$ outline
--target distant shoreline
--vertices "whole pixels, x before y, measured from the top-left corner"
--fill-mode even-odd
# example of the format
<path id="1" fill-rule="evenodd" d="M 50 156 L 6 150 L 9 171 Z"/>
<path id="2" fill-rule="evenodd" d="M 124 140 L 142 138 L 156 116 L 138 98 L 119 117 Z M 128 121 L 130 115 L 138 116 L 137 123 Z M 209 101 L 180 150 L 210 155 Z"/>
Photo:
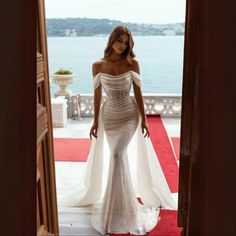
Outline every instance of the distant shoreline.
<path id="1" fill-rule="evenodd" d="M 109 37 L 109 33 L 108 35 L 102 35 L 104 36 L 98 35 L 93 35 L 85 36 L 87 35 L 81 36 L 46 36 L 49 38 L 75 38 L 90 37 Z M 158 36 L 163 37 L 174 37 L 172 36 L 176 37 L 181 36 L 181 37 L 185 35 L 184 34 L 182 35 L 136 35 L 132 34 L 134 38 L 135 37 L 154 37 Z"/>
<path id="2" fill-rule="evenodd" d="M 159 24 L 146 24 L 130 23 L 107 19 L 80 18 L 50 18 L 46 19 L 47 29 L 47 33 L 48 37 L 75 37 L 90 36 L 94 36 L 99 37 L 97 36 L 105 37 L 110 34 L 114 27 L 120 25 L 124 25 L 128 27 L 131 31 L 134 36 L 173 36 L 184 35 L 185 25 L 184 23 Z"/>

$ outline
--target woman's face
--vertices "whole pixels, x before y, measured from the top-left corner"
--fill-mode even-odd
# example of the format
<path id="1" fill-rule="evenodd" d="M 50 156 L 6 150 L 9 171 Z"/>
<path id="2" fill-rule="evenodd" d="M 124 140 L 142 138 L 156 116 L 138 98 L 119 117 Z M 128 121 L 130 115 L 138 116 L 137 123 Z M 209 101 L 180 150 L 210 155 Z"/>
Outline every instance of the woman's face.
<path id="1" fill-rule="evenodd" d="M 127 34 L 122 34 L 117 40 L 117 41 L 113 43 L 112 47 L 113 49 L 117 54 L 121 54 L 125 51 L 128 46 L 128 42 L 129 38 Z"/>

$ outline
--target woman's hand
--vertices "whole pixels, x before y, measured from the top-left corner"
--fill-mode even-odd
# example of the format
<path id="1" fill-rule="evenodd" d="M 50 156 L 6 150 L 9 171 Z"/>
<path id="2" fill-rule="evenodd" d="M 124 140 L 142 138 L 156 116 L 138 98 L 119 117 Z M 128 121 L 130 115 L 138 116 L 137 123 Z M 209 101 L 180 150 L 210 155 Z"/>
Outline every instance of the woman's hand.
<path id="1" fill-rule="evenodd" d="M 96 122 L 94 122 L 90 130 L 89 136 L 90 134 L 90 138 L 91 140 L 93 135 L 96 139 L 97 137 L 98 123 Z"/>
<path id="2" fill-rule="evenodd" d="M 142 121 L 141 124 L 142 133 L 144 134 L 144 139 L 146 137 L 150 137 L 150 134 L 148 126 L 146 121 Z M 144 132 L 144 131 L 146 131 L 145 135 Z"/>

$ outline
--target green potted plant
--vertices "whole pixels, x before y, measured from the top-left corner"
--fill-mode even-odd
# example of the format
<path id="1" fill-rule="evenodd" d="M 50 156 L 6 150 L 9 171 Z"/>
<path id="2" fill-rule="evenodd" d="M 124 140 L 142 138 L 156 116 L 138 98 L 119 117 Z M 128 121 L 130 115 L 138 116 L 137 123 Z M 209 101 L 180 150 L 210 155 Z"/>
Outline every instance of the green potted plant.
<path id="1" fill-rule="evenodd" d="M 72 92 L 71 91 L 67 89 L 67 85 L 73 83 L 75 75 L 71 70 L 67 70 L 61 69 L 53 73 L 52 78 L 53 83 L 58 85 L 60 86 L 60 90 L 56 92 L 55 96 L 67 96 L 71 95 Z"/>

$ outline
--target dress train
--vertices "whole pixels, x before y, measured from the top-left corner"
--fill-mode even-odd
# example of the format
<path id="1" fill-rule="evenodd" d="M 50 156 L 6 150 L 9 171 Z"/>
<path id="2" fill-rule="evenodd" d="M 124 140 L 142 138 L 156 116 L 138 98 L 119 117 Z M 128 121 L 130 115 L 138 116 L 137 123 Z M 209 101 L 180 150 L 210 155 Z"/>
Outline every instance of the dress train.
<path id="1" fill-rule="evenodd" d="M 101 73 L 94 77 L 94 89 L 101 84 L 108 97 L 101 107 L 99 114 L 99 125 L 97 134 L 98 138 L 92 140 L 91 147 L 88 158 L 86 171 L 81 182 L 83 187 L 74 190 L 70 193 L 59 200 L 59 204 L 62 206 L 78 207 L 92 205 L 91 225 L 101 234 L 112 233 L 131 233 L 137 235 L 144 235 L 155 227 L 158 221 L 159 213 L 159 207 L 170 209 L 177 209 L 177 204 L 173 198 L 155 152 L 149 137 L 144 139 L 141 129 L 141 119 L 135 99 L 129 96 L 130 88 L 133 82 L 141 86 L 141 76 L 132 70 L 119 76 L 112 76 L 107 74 Z M 137 201 L 137 195 L 141 198 L 143 205 Z"/>

